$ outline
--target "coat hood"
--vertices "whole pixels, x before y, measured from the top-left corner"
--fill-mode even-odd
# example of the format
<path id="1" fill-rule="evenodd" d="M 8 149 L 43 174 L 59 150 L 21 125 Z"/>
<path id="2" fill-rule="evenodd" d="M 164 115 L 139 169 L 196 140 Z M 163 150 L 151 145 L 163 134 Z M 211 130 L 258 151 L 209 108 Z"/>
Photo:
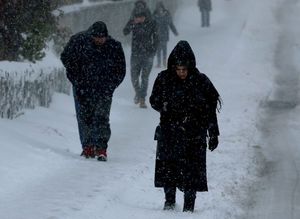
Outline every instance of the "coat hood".
<path id="1" fill-rule="evenodd" d="M 88 28 L 87 33 L 94 37 L 106 37 L 108 36 L 108 32 L 107 27 L 105 23 L 101 21 L 98 21 L 96 22 Z"/>
<path id="2" fill-rule="evenodd" d="M 196 61 L 194 53 L 192 49 L 187 41 L 182 40 L 180 41 L 179 41 L 170 54 L 168 60 L 168 69 L 172 69 L 177 65 L 183 66 L 187 66 L 189 68 L 187 69 L 192 69 L 196 68 Z"/>
<path id="3" fill-rule="evenodd" d="M 146 2 L 143 0 L 137 0 L 135 3 L 135 7 L 141 7 L 146 8 L 147 6 Z"/>

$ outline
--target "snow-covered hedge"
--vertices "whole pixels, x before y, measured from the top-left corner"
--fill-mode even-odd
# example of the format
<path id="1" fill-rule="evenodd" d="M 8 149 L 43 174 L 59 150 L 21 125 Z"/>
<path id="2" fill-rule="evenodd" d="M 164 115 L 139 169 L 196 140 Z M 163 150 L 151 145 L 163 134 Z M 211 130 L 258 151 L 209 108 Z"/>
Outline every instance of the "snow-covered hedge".
<path id="1" fill-rule="evenodd" d="M 0 117 L 12 119 L 22 114 L 22 110 L 28 108 L 32 109 L 36 106 L 41 106 L 48 107 L 51 101 L 54 92 L 61 92 L 69 94 L 70 92 L 70 85 L 65 75 L 64 69 L 61 67 L 54 67 L 50 70 L 39 69 L 32 68 L 27 69 L 22 72 L 18 71 L 13 72 L 0 69 Z"/>

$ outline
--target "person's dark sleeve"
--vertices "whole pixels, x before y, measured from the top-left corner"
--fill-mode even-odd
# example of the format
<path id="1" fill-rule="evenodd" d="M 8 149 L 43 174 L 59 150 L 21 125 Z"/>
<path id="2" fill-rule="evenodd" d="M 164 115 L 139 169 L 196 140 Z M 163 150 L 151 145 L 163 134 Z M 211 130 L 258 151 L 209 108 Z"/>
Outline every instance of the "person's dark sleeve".
<path id="1" fill-rule="evenodd" d="M 162 112 L 163 108 L 163 101 L 164 103 L 162 96 L 163 98 L 162 86 L 160 74 L 159 74 L 154 83 L 151 95 L 149 99 L 149 101 L 151 105 L 152 108 L 159 112 Z"/>
<path id="2" fill-rule="evenodd" d="M 212 103 L 211 102 L 209 117 L 209 121 L 208 132 L 210 137 L 213 136 L 219 136 L 220 133 L 219 132 L 218 122 L 216 112 L 217 105 L 217 101 L 216 101 Z"/>
<path id="3" fill-rule="evenodd" d="M 76 83 L 77 74 L 79 74 L 80 70 L 80 62 L 78 58 L 78 43 L 75 37 L 71 37 L 71 38 L 65 47 L 62 53 L 61 54 L 60 58 L 66 70 L 67 77 L 73 85 Z"/>
<path id="4" fill-rule="evenodd" d="M 130 34 L 131 30 L 132 31 L 134 24 L 133 25 L 133 21 L 134 20 L 130 19 L 125 26 L 123 30 L 123 33 L 126 37 L 126 35 Z"/>
<path id="5" fill-rule="evenodd" d="M 208 97 L 208 133 L 210 137 L 213 136 L 217 136 L 220 134 L 219 131 L 217 116 L 216 112 L 217 110 L 217 106 L 219 98 L 219 94 L 218 92 L 210 80 L 207 78 L 206 82 L 207 86 L 207 89 L 206 89 Z"/>
<path id="6" fill-rule="evenodd" d="M 173 22 L 173 20 L 170 14 L 168 15 L 169 19 L 169 26 L 174 35 L 176 35 L 177 37 L 178 33 L 178 32 Z"/>
<path id="7" fill-rule="evenodd" d="M 124 79 L 126 72 L 126 64 L 124 52 L 122 47 L 121 43 L 118 42 L 116 47 L 114 61 L 115 61 L 114 66 L 113 75 L 114 73 L 114 86 L 115 88 L 119 86 L 122 82 Z"/>
<path id="8" fill-rule="evenodd" d="M 153 21 L 152 28 L 152 44 L 153 52 L 152 50 L 153 56 L 154 56 L 157 50 L 159 43 L 158 28 L 157 23 L 154 19 Z"/>

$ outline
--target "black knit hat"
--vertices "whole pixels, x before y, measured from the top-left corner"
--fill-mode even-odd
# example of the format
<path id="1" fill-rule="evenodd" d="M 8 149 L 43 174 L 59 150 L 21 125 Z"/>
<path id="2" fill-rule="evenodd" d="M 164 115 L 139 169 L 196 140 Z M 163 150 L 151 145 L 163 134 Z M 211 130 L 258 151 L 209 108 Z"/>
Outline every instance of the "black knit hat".
<path id="1" fill-rule="evenodd" d="M 107 27 L 105 23 L 101 21 L 98 21 L 93 24 L 93 25 L 89 27 L 88 31 L 91 36 L 96 37 L 106 37 L 108 36 L 108 32 Z"/>
<path id="2" fill-rule="evenodd" d="M 142 16 L 147 17 L 147 10 L 144 8 L 136 8 L 135 10 L 134 8 L 133 15 L 135 17 L 144 17 Z"/>

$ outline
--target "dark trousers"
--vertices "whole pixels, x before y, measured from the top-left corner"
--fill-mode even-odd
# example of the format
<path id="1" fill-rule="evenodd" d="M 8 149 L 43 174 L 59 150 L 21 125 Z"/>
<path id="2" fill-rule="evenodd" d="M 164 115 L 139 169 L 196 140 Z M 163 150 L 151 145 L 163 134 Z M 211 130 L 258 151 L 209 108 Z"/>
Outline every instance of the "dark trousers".
<path id="1" fill-rule="evenodd" d="M 161 60 L 163 60 L 164 67 L 166 67 L 167 53 L 167 41 L 160 41 L 157 49 L 157 65 L 160 66 L 161 64 Z"/>
<path id="2" fill-rule="evenodd" d="M 153 64 L 153 57 L 144 57 L 146 58 L 136 56 L 132 56 L 131 59 L 131 79 L 137 98 L 141 98 L 144 99 L 147 95 L 148 84 L 150 72 L 151 72 Z"/>
<path id="3" fill-rule="evenodd" d="M 202 27 L 206 27 L 210 26 L 210 14 L 209 10 L 201 10 L 201 25 Z"/>
<path id="4" fill-rule="evenodd" d="M 109 119 L 112 100 L 112 97 L 90 97 L 89 101 L 83 100 L 79 100 L 74 91 L 75 108 L 78 125 L 80 141 L 81 141 L 82 147 L 89 146 L 94 146 L 101 149 L 107 149 L 107 144 L 110 138 L 111 134 Z"/>
<path id="5" fill-rule="evenodd" d="M 184 191 L 184 208 L 188 208 L 187 210 L 191 208 L 192 208 L 192 212 L 194 209 L 194 205 L 196 197 L 196 190 L 192 189 L 188 189 Z M 177 202 L 176 201 L 176 187 L 164 187 L 165 197 L 166 202 L 173 203 Z"/>
<path id="6" fill-rule="evenodd" d="M 194 210 L 196 195 L 196 191 L 192 189 L 189 189 L 184 192 L 184 204 L 183 211 L 188 211 L 193 212 Z"/>
<path id="7" fill-rule="evenodd" d="M 175 203 L 176 201 L 176 187 L 164 187 L 165 197 L 165 201 L 171 203 Z"/>

